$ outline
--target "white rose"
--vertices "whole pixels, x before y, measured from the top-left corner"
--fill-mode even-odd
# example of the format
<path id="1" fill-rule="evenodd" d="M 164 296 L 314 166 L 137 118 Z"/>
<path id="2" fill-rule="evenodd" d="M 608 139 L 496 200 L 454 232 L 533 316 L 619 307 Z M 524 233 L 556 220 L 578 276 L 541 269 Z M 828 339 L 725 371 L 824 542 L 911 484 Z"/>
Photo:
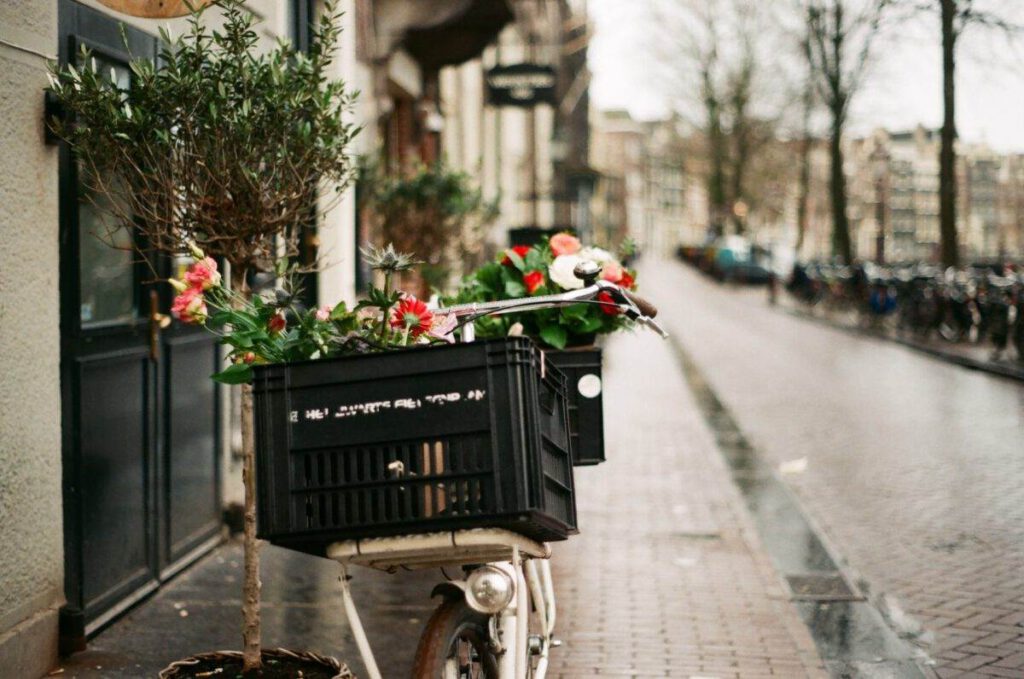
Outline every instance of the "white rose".
<path id="1" fill-rule="evenodd" d="M 581 258 L 603 264 L 609 262 L 615 261 L 615 257 L 610 253 L 602 248 L 594 247 L 585 247 L 578 253 Z"/>
<path id="2" fill-rule="evenodd" d="M 584 284 L 583 280 L 577 278 L 574 274 L 575 267 L 580 263 L 581 259 L 580 255 L 560 255 L 554 259 L 553 263 L 549 266 L 549 276 L 551 280 L 562 288 L 567 290 L 583 288 Z"/>

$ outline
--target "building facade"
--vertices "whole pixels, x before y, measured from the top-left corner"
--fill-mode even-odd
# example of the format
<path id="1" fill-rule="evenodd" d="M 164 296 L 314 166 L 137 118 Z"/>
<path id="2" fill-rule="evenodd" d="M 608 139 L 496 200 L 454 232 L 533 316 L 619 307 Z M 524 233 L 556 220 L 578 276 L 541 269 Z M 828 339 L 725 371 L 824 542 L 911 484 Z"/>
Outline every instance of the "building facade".
<path id="1" fill-rule="evenodd" d="M 157 324 L 169 310 L 169 291 L 157 290 L 125 257 L 93 238 L 97 216 L 81 199 L 69 150 L 46 140 L 43 110 L 47 60 L 73 61 L 77 44 L 87 44 L 127 79 L 130 56 L 155 54 L 159 24 L 181 31 L 184 20 L 142 20 L 111 11 L 98 0 L 48 0 L 29 3 L 0 3 L 0 97 L 6 114 L 0 123 L 7 170 L 0 179 L 0 315 L 0 367 L 4 375 L 0 421 L 0 607 L 0 676 L 37 677 L 49 672 L 59 653 L 79 649 L 93 635 L 224 538 L 223 510 L 242 499 L 240 464 L 231 424 L 237 417 L 237 400 L 229 389 L 215 387 L 208 377 L 219 364 L 219 348 L 201 330 Z M 344 23 L 333 74 L 361 92 L 351 116 L 363 128 L 351 151 L 377 160 L 391 173 L 441 161 L 470 174 L 501 213 L 485 234 L 465 233 L 492 252 L 507 245 L 513 228 L 572 229 L 586 236 L 595 231 L 591 199 L 596 183 L 590 160 L 587 48 L 591 31 L 583 0 L 343 0 Z M 352 299 L 368 276 L 357 247 L 378 237 L 360 214 L 354 186 L 304 239 L 322 267 L 309 282 L 314 303 L 329 304 Z M 554 72 L 553 94 L 536 105 L 497 106 L 488 98 L 488 75 L 494 67 L 518 64 L 538 65 Z M 258 16 L 260 36 L 268 45 L 280 38 L 307 45 L 309 20 L 323 9 L 320 0 L 249 0 L 245 6 Z M 132 51 L 129 56 L 120 41 L 123 22 Z"/>

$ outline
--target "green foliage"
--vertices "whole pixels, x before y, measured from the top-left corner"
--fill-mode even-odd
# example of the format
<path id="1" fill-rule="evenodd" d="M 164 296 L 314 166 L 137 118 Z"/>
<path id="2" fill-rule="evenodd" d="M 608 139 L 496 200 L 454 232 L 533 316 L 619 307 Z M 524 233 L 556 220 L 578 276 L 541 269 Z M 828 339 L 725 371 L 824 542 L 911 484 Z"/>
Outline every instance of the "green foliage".
<path id="1" fill-rule="evenodd" d="M 51 68 L 50 89 L 65 112 L 65 118 L 51 121 L 53 130 L 73 147 L 90 190 L 108 195 L 114 223 L 141 230 L 152 248 L 184 254 L 190 241 L 242 270 L 276 259 L 275 238 L 294 248 L 293 234 L 308 220 L 322 186 L 344 187 L 353 173 L 346 148 L 358 130 L 343 115 L 354 99 L 342 82 L 328 78 L 340 29 L 334 3 L 330 3 L 314 28 L 309 53 L 298 52 L 284 42 L 263 50 L 250 13 L 240 0 L 222 0 L 223 22 L 217 31 L 207 25 L 204 9 L 192 14 L 187 32 L 175 37 L 162 28 L 159 66 L 144 58 L 131 62 L 132 85 L 120 86 L 109 77 L 109 69 L 83 47 L 78 64 Z"/>
<path id="2" fill-rule="evenodd" d="M 410 173 L 394 175 L 385 174 L 376 164 L 363 164 L 359 178 L 363 203 L 375 218 L 380 236 L 384 241 L 393 243 L 401 251 L 424 253 L 433 279 L 443 282 L 453 256 L 462 261 L 468 253 L 463 251 L 467 241 L 480 240 L 480 231 L 498 217 L 497 203 L 487 201 L 468 173 L 451 170 L 441 162 L 430 166 L 422 165 Z"/>
<path id="3" fill-rule="evenodd" d="M 532 247 L 506 250 L 499 259 L 482 265 L 464 279 L 457 293 L 444 301 L 448 304 L 483 302 L 565 292 L 564 288 L 552 279 L 550 271 L 555 258 L 548 243 L 544 242 Z M 533 337 L 542 343 L 557 349 L 593 343 L 595 334 L 606 334 L 631 327 L 631 323 L 622 316 L 605 313 L 598 304 L 583 303 L 561 308 L 526 312 L 476 320 L 476 335 L 482 338 L 506 336 L 515 324 L 521 326 L 523 334 Z M 583 248 L 578 254 L 585 258 L 595 256 L 611 258 L 610 254 L 591 248 Z M 538 272 L 542 275 L 541 283 L 530 292 L 526 282 L 527 276 Z M 624 269 L 629 278 L 622 283 L 632 289 L 635 271 Z"/>

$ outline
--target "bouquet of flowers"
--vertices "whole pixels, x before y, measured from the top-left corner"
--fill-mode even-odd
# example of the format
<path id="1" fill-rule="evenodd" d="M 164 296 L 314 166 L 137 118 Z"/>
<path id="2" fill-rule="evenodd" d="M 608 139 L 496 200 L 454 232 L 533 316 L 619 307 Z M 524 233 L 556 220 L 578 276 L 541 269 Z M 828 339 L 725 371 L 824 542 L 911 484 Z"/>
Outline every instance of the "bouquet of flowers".
<path id="1" fill-rule="evenodd" d="M 276 271 L 282 283 L 280 287 L 249 297 L 225 287 L 216 261 L 197 247 L 192 247 L 193 262 L 181 280 L 169 279 L 178 294 L 172 303 L 172 315 L 183 323 L 201 325 L 220 337 L 221 343 L 230 347 L 228 367 L 212 376 L 215 380 L 229 384 L 248 383 L 252 378 L 252 365 L 289 362 L 389 350 L 435 342 L 452 342 L 455 318 L 434 314 L 422 300 L 392 289 L 392 277 L 418 264 L 410 255 L 397 252 L 390 245 L 384 249 L 367 248 L 362 251 L 372 267 L 384 272 L 384 288 L 370 288 L 367 298 L 350 310 L 344 302 L 308 310 L 297 304 L 296 272 L 285 259 L 279 263 Z"/>
<path id="2" fill-rule="evenodd" d="M 585 282 L 574 275 L 575 268 L 582 261 L 589 260 L 600 265 L 602 278 L 630 290 L 635 289 L 636 272 L 623 265 L 619 259 L 606 250 L 592 246 L 584 247 L 578 238 L 566 233 L 561 233 L 533 246 L 515 246 L 505 251 L 500 258 L 481 267 L 465 278 L 457 295 L 445 301 L 449 303 L 481 302 L 557 293 L 582 288 Z M 496 337 L 518 332 L 531 336 L 556 349 L 592 344 L 596 335 L 613 332 L 630 326 L 630 321 L 624 318 L 616 307 L 590 303 L 583 303 L 566 307 L 481 319 L 477 323 L 477 336 Z M 612 297 L 603 291 L 597 301 L 613 303 Z"/>

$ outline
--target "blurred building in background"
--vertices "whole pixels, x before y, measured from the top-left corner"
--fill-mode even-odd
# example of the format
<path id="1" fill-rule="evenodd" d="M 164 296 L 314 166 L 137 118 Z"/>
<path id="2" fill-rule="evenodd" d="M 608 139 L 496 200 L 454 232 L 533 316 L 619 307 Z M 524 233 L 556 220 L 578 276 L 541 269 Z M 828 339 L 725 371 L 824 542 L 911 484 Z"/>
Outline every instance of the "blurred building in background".
<path id="1" fill-rule="evenodd" d="M 586 59 L 591 30 L 583 0 L 540 0 L 380 1 L 360 0 L 356 3 L 358 58 L 356 82 L 362 93 L 357 114 L 367 127 L 358 140 L 358 153 L 378 162 L 388 173 L 399 173 L 441 161 L 472 176 L 489 200 L 497 201 L 499 216 L 486 234 L 463 234 L 463 238 L 480 238 L 490 250 L 507 245 L 510 230 L 571 229 L 587 235 L 592 228 L 590 214 L 594 177 L 589 165 L 589 72 Z M 359 243 L 375 239 L 365 219 L 356 231 Z M 499 100 L 493 91 L 496 85 L 512 95 Z M 543 68 L 551 73 L 550 89 L 543 82 Z M 551 90 L 535 101 L 533 89 Z"/>
<path id="2" fill-rule="evenodd" d="M 643 238 L 646 153 L 645 126 L 634 119 L 625 110 L 597 111 L 591 121 L 593 142 L 591 156 L 594 167 L 599 173 L 594 206 L 596 242 L 604 246 L 610 246 L 628 237 L 640 242 Z"/>
<path id="3" fill-rule="evenodd" d="M 875 258 L 880 238 L 884 239 L 882 251 L 888 261 L 932 261 L 937 258 L 939 246 L 939 132 L 919 126 L 913 130 L 893 132 L 879 129 L 867 137 L 849 141 L 847 172 L 850 177 L 850 216 L 858 257 Z M 1020 231 L 1024 225 L 1019 208 L 1021 185 L 1020 156 L 998 154 L 987 146 L 960 144 L 957 157 L 958 207 L 957 222 L 959 243 L 967 261 L 993 260 L 1020 252 Z M 825 257 L 828 251 L 815 250 L 808 254 Z"/>

